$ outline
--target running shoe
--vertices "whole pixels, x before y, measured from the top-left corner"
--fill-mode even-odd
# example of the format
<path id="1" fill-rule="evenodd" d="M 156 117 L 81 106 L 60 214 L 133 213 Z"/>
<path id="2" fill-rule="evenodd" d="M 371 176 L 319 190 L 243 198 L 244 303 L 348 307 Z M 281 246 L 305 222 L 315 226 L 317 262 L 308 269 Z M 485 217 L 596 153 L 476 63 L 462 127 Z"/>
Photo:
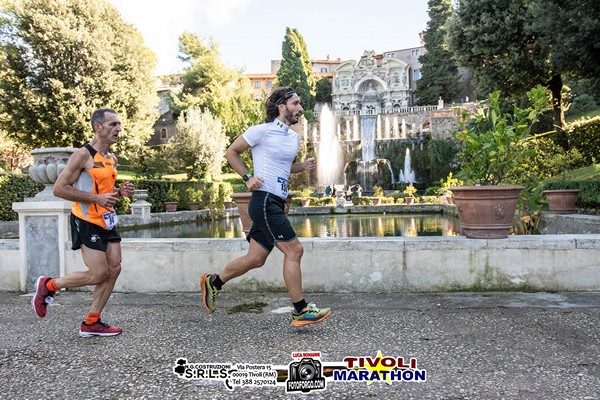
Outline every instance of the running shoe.
<path id="1" fill-rule="evenodd" d="M 211 313 L 215 311 L 216 307 L 216 300 L 219 290 L 214 287 L 211 282 L 211 277 L 212 279 L 213 274 L 203 274 L 201 278 L 200 283 L 202 289 L 203 303 L 207 311 L 207 312 Z"/>
<path id="2" fill-rule="evenodd" d="M 322 321 L 331 315 L 331 308 L 317 308 L 315 304 L 308 304 L 302 311 L 302 312 L 298 314 L 293 310 L 291 311 L 292 317 L 292 325 L 298 327 L 313 324 Z"/>
<path id="3" fill-rule="evenodd" d="M 79 334 L 81 337 L 102 336 L 114 336 L 119 334 L 123 331 L 121 328 L 110 326 L 102 322 L 99 318 L 96 322 L 90 325 L 86 325 L 85 322 L 81 322 Z"/>
<path id="4" fill-rule="evenodd" d="M 45 317 L 47 312 L 47 305 L 54 301 L 54 297 L 55 292 L 50 292 L 46 287 L 46 283 L 52 278 L 47 276 L 41 276 L 36 279 L 35 285 L 36 291 L 31 301 L 33 311 L 41 318 Z"/>

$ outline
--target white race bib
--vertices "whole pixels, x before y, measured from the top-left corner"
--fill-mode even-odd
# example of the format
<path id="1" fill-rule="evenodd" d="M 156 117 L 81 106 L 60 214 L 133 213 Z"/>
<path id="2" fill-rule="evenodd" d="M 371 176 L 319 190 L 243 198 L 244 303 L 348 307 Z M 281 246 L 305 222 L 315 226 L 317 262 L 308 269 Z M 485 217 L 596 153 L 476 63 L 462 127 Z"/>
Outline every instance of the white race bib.
<path id="1" fill-rule="evenodd" d="M 116 212 L 117 211 L 109 211 L 111 212 L 104 213 L 102 216 L 104 220 L 105 224 L 107 230 L 112 230 L 116 226 L 118 222 L 118 218 Z"/>
<path id="2" fill-rule="evenodd" d="M 284 178 L 278 176 L 277 181 L 277 189 L 279 193 L 278 193 L 281 198 L 286 199 L 288 191 L 288 180 Z"/>

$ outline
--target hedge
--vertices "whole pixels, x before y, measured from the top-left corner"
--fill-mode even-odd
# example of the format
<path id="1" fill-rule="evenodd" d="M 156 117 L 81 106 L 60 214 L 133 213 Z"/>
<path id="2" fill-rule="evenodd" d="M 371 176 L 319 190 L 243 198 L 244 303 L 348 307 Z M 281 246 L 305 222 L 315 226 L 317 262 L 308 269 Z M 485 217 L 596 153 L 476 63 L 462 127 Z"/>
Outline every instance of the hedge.
<path id="1" fill-rule="evenodd" d="M 582 155 L 586 163 L 590 164 L 600 162 L 600 117 L 595 117 L 593 118 L 580 120 L 570 125 L 568 129 L 568 133 L 569 143 L 572 148 L 576 148 Z"/>
<path id="2" fill-rule="evenodd" d="M 18 220 L 18 214 L 12 210 L 12 203 L 19 202 L 23 202 L 25 198 L 32 197 L 44 189 L 44 185 L 36 182 L 28 175 L 22 174 L 5 174 L 0 176 L 0 221 L 14 221 Z"/>

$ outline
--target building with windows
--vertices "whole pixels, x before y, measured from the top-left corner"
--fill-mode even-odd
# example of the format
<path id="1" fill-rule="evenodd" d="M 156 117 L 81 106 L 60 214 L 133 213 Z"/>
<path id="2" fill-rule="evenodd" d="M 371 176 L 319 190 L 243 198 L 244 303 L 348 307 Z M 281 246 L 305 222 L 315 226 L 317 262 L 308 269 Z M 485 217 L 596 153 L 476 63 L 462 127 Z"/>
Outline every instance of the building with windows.
<path id="1" fill-rule="evenodd" d="M 266 96 L 270 93 L 275 81 L 277 71 L 279 70 L 281 64 L 281 60 L 271 60 L 271 73 L 253 74 L 244 74 L 245 77 L 250 80 L 250 84 L 254 92 L 253 95 L 254 99 L 262 98 Z M 341 58 L 334 60 L 327 59 L 325 60 L 311 60 L 313 72 L 318 80 L 324 77 L 331 79 L 333 78 L 332 70 L 341 64 Z"/>
<path id="2" fill-rule="evenodd" d="M 379 54 L 372 50 L 365 50 L 359 61 L 349 60 L 341 63 L 333 72 L 332 108 L 338 113 L 351 114 L 355 113 L 368 114 L 376 114 L 398 112 L 413 106 L 414 102 L 414 92 L 416 88 L 416 81 L 421 78 L 421 64 L 418 58 L 426 52 L 424 45 L 417 47 L 383 52 Z"/>
<path id="3" fill-rule="evenodd" d="M 362 100 L 364 93 L 370 88 L 368 108 L 373 109 L 384 110 L 396 107 L 411 107 L 414 103 L 414 91 L 416 87 L 416 81 L 421 78 L 421 64 L 418 58 L 426 52 L 421 33 L 421 45 L 417 47 L 388 51 L 376 54 L 373 50 L 365 51 L 358 62 L 354 60 L 343 61 L 339 58 L 322 60 L 311 60 L 313 71 L 318 79 L 326 77 L 332 81 L 333 87 L 333 110 L 356 110 L 362 108 Z M 263 98 L 269 94 L 274 84 L 276 74 L 281 64 L 281 60 L 271 60 L 271 73 L 257 74 L 244 74 L 254 91 L 254 99 Z"/>

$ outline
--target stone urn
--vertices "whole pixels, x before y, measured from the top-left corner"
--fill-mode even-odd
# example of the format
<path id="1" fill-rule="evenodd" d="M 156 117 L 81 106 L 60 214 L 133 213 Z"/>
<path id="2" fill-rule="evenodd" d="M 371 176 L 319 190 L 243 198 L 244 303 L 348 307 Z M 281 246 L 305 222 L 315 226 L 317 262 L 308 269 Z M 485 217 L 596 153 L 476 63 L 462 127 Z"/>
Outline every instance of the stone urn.
<path id="1" fill-rule="evenodd" d="M 576 203 L 577 197 L 580 190 L 578 189 L 560 189 L 558 190 L 546 190 L 542 192 L 545 196 L 549 206 L 549 211 L 553 213 L 562 214 L 568 214 L 573 213 L 577 210 Z"/>
<path id="2" fill-rule="evenodd" d="M 26 200 L 30 201 L 53 201 L 60 200 L 53 193 L 53 187 L 58 177 L 66 166 L 68 160 L 72 154 L 78 150 L 77 148 L 68 148 L 45 148 L 35 149 L 30 152 L 34 158 L 34 163 L 29 169 L 29 174 L 34 181 L 45 185 L 45 189 L 36 195 L 32 198 Z"/>
<path id="3" fill-rule="evenodd" d="M 253 222 L 248 212 L 248 206 L 250 199 L 252 195 L 252 192 L 238 192 L 230 195 L 230 196 L 237 206 L 238 212 L 239 217 L 242 223 L 243 232 L 247 234 L 250 230 L 252 226 Z M 286 203 L 285 211 L 286 215 L 287 215 L 292 197 L 296 196 L 296 192 L 288 192 Z"/>
<path id="4" fill-rule="evenodd" d="M 478 239 L 499 239 L 507 237 L 513 221 L 519 194 L 524 187 L 519 185 L 505 186 L 501 185 L 489 186 L 463 186 L 451 188 L 458 214 L 461 227 L 466 237 Z"/>

